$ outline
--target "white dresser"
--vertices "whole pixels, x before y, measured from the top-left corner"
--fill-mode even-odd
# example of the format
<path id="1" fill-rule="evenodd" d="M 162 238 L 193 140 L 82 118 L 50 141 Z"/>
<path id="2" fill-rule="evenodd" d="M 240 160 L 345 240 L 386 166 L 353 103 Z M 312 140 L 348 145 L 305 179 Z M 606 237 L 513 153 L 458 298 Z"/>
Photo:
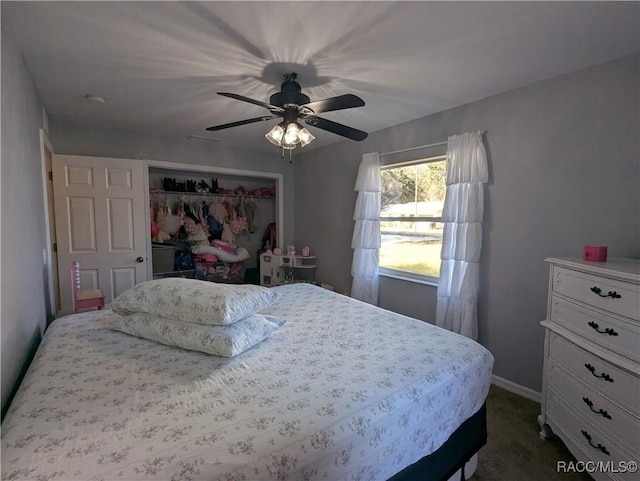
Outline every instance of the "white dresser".
<path id="1" fill-rule="evenodd" d="M 603 262 L 588 262 L 580 259 L 548 258 L 550 272 L 547 317 L 542 323 L 545 329 L 545 351 L 542 402 L 542 412 L 540 416 L 541 437 L 546 438 L 553 432 L 559 436 L 578 461 L 604 462 L 600 466 L 589 462 L 591 476 L 597 480 L 638 480 L 638 473 L 626 471 L 627 462 L 640 462 L 640 260 L 618 258 Z"/>

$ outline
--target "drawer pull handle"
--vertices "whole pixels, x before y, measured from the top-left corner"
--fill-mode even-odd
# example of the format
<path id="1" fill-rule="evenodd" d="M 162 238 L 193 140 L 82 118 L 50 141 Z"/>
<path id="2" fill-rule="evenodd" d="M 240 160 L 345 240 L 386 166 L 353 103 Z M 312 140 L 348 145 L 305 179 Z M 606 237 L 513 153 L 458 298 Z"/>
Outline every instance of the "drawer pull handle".
<path id="1" fill-rule="evenodd" d="M 610 456 L 610 454 L 606 447 L 602 445 L 599 443 L 596 445 L 593 444 L 592 439 L 588 432 L 584 430 L 581 431 L 583 435 L 587 440 L 591 446 L 595 449 L 599 450 L 603 453 Z"/>
<path id="2" fill-rule="evenodd" d="M 612 299 L 616 299 L 621 298 L 621 295 L 619 294 L 615 291 L 610 291 L 606 294 L 603 294 L 601 289 L 596 286 L 595 286 L 591 288 L 592 292 L 600 296 L 601 297 L 611 297 Z"/>
<path id="3" fill-rule="evenodd" d="M 594 377 L 600 378 L 606 381 L 610 382 L 614 382 L 613 378 L 611 378 L 608 374 L 604 373 L 598 374 L 595 373 L 595 367 L 588 363 L 585 363 L 585 367 L 591 372 Z"/>
<path id="4" fill-rule="evenodd" d="M 596 322 L 590 320 L 587 324 L 597 332 L 603 334 L 607 334 L 611 336 L 618 336 L 617 332 L 611 328 L 604 328 L 606 329 L 600 331 L 599 326 Z"/>
<path id="5" fill-rule="evenodd" d="M 608 419 L 612 419 L 610 415 L 608 414 L 606 410 L 600 409 L 596 411 L 593 407 L 593 402 L 587 397 L 582 397 L 583 401 L 585 402 L 592 412 L 602 415 L 603 417 Z"/>

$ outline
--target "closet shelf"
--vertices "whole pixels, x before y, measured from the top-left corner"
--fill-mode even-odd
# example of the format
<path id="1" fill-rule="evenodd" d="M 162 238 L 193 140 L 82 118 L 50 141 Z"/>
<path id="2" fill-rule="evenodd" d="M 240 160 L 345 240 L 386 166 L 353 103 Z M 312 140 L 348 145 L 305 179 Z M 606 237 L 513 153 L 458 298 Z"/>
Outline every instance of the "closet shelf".
<path id="1" fill-rule="evenodd" d="M 162 191 L 153 190 L 155 191 L 149 191 L 150 197 L 154 198 L 161 197 L 172 197 L 181 196 L 186 198 L 190 197 L 211 198 L 242 198 L 254 200 L 264 199 L 265 200 L 274 200 L 276 196 L 257 196 L 249 194 L 229 194 L 217 193 L 195 192 Z"/>

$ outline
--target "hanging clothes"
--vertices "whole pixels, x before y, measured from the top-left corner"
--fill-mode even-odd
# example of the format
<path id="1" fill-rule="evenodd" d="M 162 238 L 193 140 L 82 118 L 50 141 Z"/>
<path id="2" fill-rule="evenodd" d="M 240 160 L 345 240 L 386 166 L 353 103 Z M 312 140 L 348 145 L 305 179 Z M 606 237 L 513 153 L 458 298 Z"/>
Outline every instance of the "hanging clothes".
<path id="1" fill-rule="evenodd" d="M 253 201 L 248 201 L 245 206 L 246 218 L 248 226 L 249 233 L 254 233 L 256 229 L 257 229 L 259 225 L 258 221 L 259 217 L 259 208 L 257 203 Z"/>
<path id="2" fill-rule="evenodd" d="M 209 233 L 207 218 L 204 214 L 204 202 L 202 200 L 195 202 L 197 211 L 197 217 L 200 222 L 201 227 L 207 239 L 210 235 L 210 231 Z"/>
<path id="3" fill-rule="evenodd" d="M 239 216 L 235 216 L 230 220 L 228 224 L 232 233 L 235 235 L 237 235 L 248 229 L 247 228 L 247 223 L 244 218 Z"/>
<path id="4" fill-rule="evenodd" d="M 237 202 L 233 211 L 229 222 L 231 231 L 235 236 L 247 230 L 248 226 L 244 207 L 244 199 L 242 199 L 238 202 Z"/>
<path id="5" fill-rule="evenodd" d="M 229 223 L 225 222 L 223 226 L 223 228 L 221 236 L 221 240 L 230 244 L 236 245 L 235 244 L 235 236 L 232 232 Z"/>
<path id="6" fill-rule="evenodd" d="M 177 216 L 180 220 L 182 223 L 184 220 L 184 218 L 187 212 L 185 209 L 185 204 L 183 198 L 180 198 L 177 203 L 176 206 L 175 211 Z"/>
<path id="7" fill-rule="evenodd" d="M 219 201 L 216 201 L 210 209 L 210 213 L 222 227 L 227 217 L 227 211 L 223 204 Z"/>

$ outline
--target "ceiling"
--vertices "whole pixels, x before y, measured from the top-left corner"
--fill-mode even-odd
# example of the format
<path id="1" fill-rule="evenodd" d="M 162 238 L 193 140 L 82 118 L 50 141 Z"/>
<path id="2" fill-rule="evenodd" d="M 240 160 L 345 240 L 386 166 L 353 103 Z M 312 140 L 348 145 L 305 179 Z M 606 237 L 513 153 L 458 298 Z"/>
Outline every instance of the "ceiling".
<path id="1" fill-rule="evenodd" d="M 539 81 L 640 51 L 640 2 L 213 2 L 2 2 L 2 21 L 23 55 L 51 120 L 71 120 L 86 125 L 173 136 L 204 136 L 218 139 L 220 144 L 277 152 L 262 136 L 277 122 L 273 120 L 214 132 L 204 131 L 210 126 L 269 114 L 263 107 L 216 95 L 218 91 L 232 92 L 266 102 L 279 88 L 282 75 L 295 70 L 303 90 L 313 101 L 352 92 L 366 101 L 365 107 L 321 114 L 325 118 L 371 132 Z M 353 142 L 331 133 L 309 128 L 317 138 L 306 150 L 341 141 Z M 88 102 L 85 95 L 105 97 L 105 104 Z"/>

